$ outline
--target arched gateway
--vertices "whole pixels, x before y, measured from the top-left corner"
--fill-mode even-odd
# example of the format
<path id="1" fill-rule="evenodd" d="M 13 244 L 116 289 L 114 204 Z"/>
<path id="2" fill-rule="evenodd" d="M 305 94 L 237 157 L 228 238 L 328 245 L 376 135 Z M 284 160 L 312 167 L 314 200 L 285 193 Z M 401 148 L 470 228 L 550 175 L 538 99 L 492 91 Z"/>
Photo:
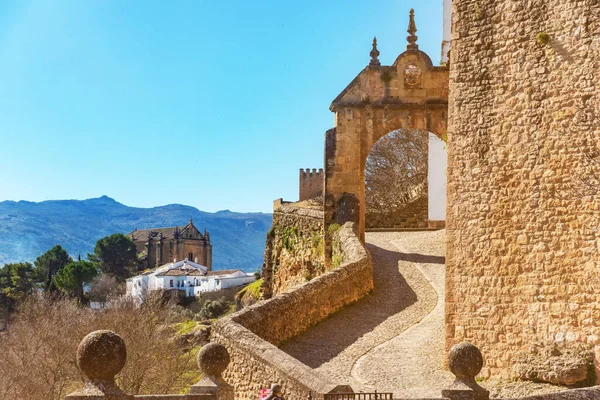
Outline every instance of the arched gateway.
<path id="1" fill-rule="evenodd" d="M 327 132 L 325 138 L 325 189 L 324 193 L 325 225 L 354 221 L 358 223 L 360 236 L 364 242 L 365 220 L 365 201 L 364 172 L 366 159 L 373 145 L 383 136 L 395 130 L 406 128 L 415 128 L 430 132 L 439 138 L 446 138 L 449 75 L 447 66 L 434 66 L 427 54 L 418 50 L 414 13 L 411 9 L 407 50 L 398 56 L 392 66 L 381 66 L 378 57 L 377 42 L 374 38 L 370 64 L 340 93 L 329 108 L 335 113 L 335 127 Z M 435 171 L 435 166 L 430 174 L 444 175 L 445 171 Z"/>

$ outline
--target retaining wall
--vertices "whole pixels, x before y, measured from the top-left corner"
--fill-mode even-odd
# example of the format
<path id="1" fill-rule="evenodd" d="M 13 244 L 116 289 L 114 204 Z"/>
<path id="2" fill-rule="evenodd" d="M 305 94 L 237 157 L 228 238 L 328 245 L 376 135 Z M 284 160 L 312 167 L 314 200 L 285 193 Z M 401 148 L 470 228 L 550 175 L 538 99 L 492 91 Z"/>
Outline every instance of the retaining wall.
<path id="1" fill-rule="evenodd" d="M 313 392 L 313 398 L 321 398 L 324 393 L 335 391 L 348 391 L 350 387 L 338 386 L 299 361 L 280 350 L 276 346 L 302 333 L 341 308 L 362 298 L 373 289 L 373 269 L 370 256 L 356 235 L 354 223 L 346 223 L 336 234 L 338 250 L 343 257 L 343 262 L 338 268 L 307 282 L 290 292 L 281 294 L 253 305 L 215 323 L 212 330 L 213 339 L 227 347 L 231 355 L 232 362 L 225 373 L 226 380 L 233 383 L 235 387 L 236 399 L 255 399 L 260 389 L 276 381 L 282 385 L 287 399 L 306 399 L 309 390 Z"/>
<path id="2" fill-rule="evenodd" d="M 269 298 L 275 295 L 291 290 L 297 286 L 325 272 L 324 245 L 324 233 L 323 226 L 324 214 L 322 210 L 303 207 L 293 203 L 285 203 L 277 200 L 274 204 L 272 227 L 267 236 L 265 251 L 265 259 L 262 275 L 264 279 L 262 288 L 263 298 Z"/>

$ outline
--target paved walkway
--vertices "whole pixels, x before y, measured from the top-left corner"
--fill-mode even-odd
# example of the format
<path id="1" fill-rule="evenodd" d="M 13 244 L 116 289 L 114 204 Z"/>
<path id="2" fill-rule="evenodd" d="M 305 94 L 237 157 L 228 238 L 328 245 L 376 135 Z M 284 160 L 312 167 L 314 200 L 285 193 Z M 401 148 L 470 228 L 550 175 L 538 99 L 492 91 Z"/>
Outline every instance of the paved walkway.
<path id="1" fill-rule="evenodd" d="M 442 369 L 444 332 L 443 317 L 444 277 L 444 231 L 430 232 L 380 232 L 367 234 L 367 245 L 373 257 L 375 289 L 371 295 L 337 313 L 302 335 L 287 343 L 282 349 L 299 360 L 327 376 L 337 383 L 348 383 L 356 390 L 377 390 L 381 392 L 394 392 L 395 397 L 439 397 L 441 389 L 452 381 L 450 373 Z"/>

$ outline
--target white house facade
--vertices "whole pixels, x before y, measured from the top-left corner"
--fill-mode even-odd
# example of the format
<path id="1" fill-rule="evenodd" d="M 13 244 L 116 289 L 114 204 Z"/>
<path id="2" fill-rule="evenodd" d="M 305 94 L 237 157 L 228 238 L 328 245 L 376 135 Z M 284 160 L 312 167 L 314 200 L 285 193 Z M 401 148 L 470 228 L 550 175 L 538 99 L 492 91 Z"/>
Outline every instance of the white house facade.
<path id="1" fill-rule="evenodd" d="M 238 269 L 234 270 L 208 271 L 207 267 L 190 261 L 186 259 L 178 262 L 169 263 L 126 280 L 127 296 L 142 297 L 149 291 L 156 290 L 178 290 L 184 292 L 186 297 L 194 297 L 204 292 L 210 292 L 243 285 L 253 282 L 257 278 L 252 274 L 248 274 Z"/>

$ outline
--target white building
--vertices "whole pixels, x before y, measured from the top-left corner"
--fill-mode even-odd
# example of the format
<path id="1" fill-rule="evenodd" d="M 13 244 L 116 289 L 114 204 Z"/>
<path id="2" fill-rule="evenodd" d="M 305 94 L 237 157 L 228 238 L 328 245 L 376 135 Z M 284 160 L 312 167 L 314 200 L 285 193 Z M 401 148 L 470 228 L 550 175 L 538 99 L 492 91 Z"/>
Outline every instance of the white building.
<path id="1" fill-rule="evenodd" d="M 186 297 L 194 297 L 203 292 L 210 292 L 243 285 L 252 282 L 256 279 L 254 274 L 248 274 L 238 269 L 232 270 L 208 271 L 207 267 L 190 261 L 186 259 L 178 262 L 169 263 L 126 280 L 127 296 L 141 297 L 149 291 L 154 290 L 179 290 L 184 292 Z"/>

